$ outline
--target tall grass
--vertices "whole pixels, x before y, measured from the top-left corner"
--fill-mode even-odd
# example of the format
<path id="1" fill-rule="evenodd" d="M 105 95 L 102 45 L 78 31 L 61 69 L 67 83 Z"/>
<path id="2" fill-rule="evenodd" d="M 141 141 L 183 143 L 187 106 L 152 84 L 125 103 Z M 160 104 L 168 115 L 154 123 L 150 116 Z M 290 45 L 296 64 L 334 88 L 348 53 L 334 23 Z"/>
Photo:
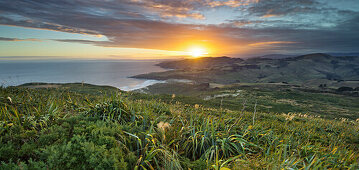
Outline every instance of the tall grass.
<path id="1" fill-rule="evenodd" d="M 359 149 L 359 127 L 358 122 L 330 120 L 296 114 L 283 115 L 255 112 L 255 123 L 253 123 L 254 113 L 245 111 L 234 111 L 212 108 L 205 108 L 198 105 L 194 106 L 177 103 L 167 104 L 157 100 L 141 100 L 129 99 L 126 93 L 107 95 L 94 95 L 70 91 L 62 89 L 42 89 L 34 90 L 10 87 L 0 89 L 1 96 L 0 101 L 0 155 L 1 167 L 12 169 L 40 168 L 61 169 L 65 168 L 144 169 L 260 169 L 358 169 Z M 12 98 L 11 103 L 6 97 Z"/>

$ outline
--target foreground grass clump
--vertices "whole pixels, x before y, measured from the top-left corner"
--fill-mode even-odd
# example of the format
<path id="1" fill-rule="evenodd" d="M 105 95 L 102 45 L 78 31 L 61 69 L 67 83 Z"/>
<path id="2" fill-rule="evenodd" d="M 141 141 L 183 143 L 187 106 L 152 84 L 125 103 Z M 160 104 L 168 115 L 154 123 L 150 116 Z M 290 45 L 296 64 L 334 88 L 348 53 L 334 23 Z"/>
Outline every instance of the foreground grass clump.
<path id="1" fill-rule="evenodd" d="M 272 169 L 309 169 L 313 168 L 358 169 L 359 149 L 359 126 L 357 122 L 330 120 L 294 114 L 286 114 L 256 113 L 253 120 L 253 112 L 226 110 L 187 105 L 179 103 L 171 104 L 163 103 L 157 100 L 131 100 L 128 93 L 119 93 L 111 95 L 95 95 L 63 89 L 30 89 L 9 87 L 0 89 L 0 169 L 177 169 L 242 169 L 265 168 Z"/>

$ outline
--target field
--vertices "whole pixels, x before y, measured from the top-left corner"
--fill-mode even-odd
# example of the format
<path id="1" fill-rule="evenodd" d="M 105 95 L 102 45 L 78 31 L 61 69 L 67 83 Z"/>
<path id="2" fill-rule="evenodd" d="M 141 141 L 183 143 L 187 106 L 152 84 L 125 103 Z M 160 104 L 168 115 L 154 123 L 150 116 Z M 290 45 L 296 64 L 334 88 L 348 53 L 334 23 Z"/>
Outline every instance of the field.
<path id="1" fill-rule="evenodd" d="M 263 103 L 267 98 L 261 99 L 251 98 L 247 89 L 243 88 L 238 96 L 231 96 L 209 99 L 204 103 L 203 97 L 211 92 L 193 92 L 196 97 L 162 94 L 154 95 L 132 92 L 123 92 L 110 87 L 101 87 L 85 84 L 65 84 L 45 87 L 31 84 L 20 87 L 0 88 L 0 169 L 220 169 L 224 170 L 229 169 L 359 169 L 359 123 L 353 120 L 356 115 L 346 119 L 336 120 L 320 117 L 316 114 L 292 113 L 285 114 L 263 109 L 269 103 Z M 249 105 L 239 102 L 243 107 L 231 106 L 231 101 L 240 96 L 244 101 L 247 97 Z M 268 96 L 279 100 L 279 94 L 264 91 L 255 91 L 257 96 Z M 288 92 L 288 95 L 298 97 L 291 100 L 280 100 L 280 102 L 294 104 L 299 102 L 293 100 L 307 97 Z M 318 96 L 312 100 L 327 103 L 334 103 L 328 96 Z M 232 93 L 237 91 L 229 89 L 218 89 L 212 92 L 213 96 L 226 91 Z M 343 104 L 354 99 L 344 97 Z M 350 103 L 349 108 L 354 107 L 356 103 Z M 252 99 L 257 101 L 254 105 Z"/>

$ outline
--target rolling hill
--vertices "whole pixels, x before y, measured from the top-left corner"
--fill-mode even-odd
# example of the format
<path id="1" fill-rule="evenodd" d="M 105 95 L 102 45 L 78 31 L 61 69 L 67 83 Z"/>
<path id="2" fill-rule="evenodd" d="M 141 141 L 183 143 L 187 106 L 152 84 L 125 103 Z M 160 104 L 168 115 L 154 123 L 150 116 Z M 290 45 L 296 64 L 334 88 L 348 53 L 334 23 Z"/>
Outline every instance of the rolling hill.
<path id="1" fill-rule="evenodd" d="M 170 61 L 159 63 L 158 66 L 169 69 L 174 69 L 164 72 L 156 73 L 152 73 L 134 76 L 134 78 L 157 79 L 161 80 L 174 79 L 185 79 L 192 80 L 196 82 L 207 82 L 223 84 L 242 83 L 265 83 L 284 82 L 293 84 L 306 85 L 316 87 L 322 84 L 332 85 L 341 82 L 343 82 L 337 86 L 350 86 L 354 87 L 359 86 L 359 57 L 349 56 L 337 57 L 321 53 L 317 53 L 288 58 L 281 59 L 259 58 L 252 58 L 244 60 L 237 58 L 223 57 L 188 59 L 177 61 Z"/>

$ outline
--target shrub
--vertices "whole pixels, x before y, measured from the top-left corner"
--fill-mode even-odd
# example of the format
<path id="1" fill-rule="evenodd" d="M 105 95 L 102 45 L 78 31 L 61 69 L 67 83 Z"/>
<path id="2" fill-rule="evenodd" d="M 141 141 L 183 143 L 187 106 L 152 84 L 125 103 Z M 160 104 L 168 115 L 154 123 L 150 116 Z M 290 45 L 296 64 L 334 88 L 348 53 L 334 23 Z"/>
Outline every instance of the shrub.
<path id="1" fill-rule="evenodd" d="M 133 113 L 123 101 L 117 100 L 111 100 L 113 101 L 106 102 L 99 104 L 97 104 L 89 109 L 90 110 L 85 111 L 85 114 L 92 117 L 96 117 L 101 119 L 104 120 L 119 121 L 117 122 L 124 123 L 134 121 L 137 119 L 137 115 Z"/>

